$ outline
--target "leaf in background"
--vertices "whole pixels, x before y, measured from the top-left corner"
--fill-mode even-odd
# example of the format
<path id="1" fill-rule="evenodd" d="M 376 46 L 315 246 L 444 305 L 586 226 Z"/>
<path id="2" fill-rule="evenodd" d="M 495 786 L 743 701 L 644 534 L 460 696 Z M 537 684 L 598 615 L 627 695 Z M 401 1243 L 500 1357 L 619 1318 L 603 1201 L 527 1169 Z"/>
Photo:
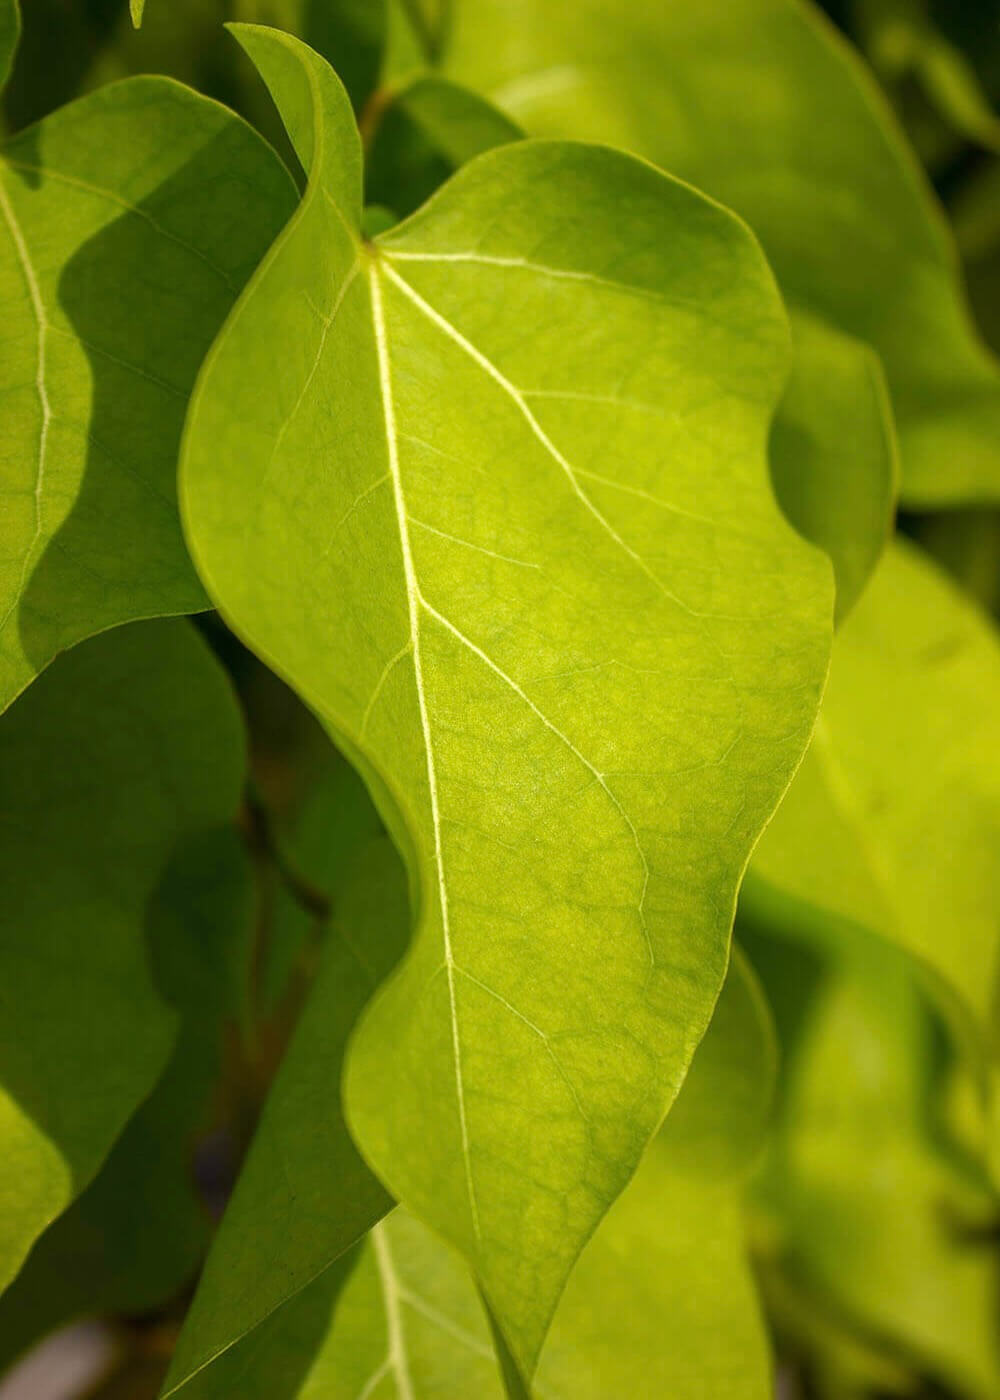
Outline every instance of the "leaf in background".
<path id="1" fill-rule="evenodd" d="M 130 14 L 132 22 L 136 29 L 140 28 L 142 23 L 145 5 L 145 0 L 129 0 Z"/>
<path id="2" fill-rule="evenodd" d="M 340 872 L 333 920 L 326 937 L 321 969 L 266 1101 L 261 1120 L 213 1247 L 174 1356 L 165 1394 L 183 1391 L 185 1400 L 245 1393 L 235 1386 L 265 1341 L 254 1330 L 343 1256 L 393 1204 L 357 1153 L 344 1121 L 339 1089 L 346 1041 L 363 1007 L 404 950 L 409 922 L 406 884 L 401 862 L 384 836 L 353 854 L 349 871 Z M 320 1293 L 334 1285 L 328 1278 L 315 1286 Z"/>
<path id="3" fill-rule="evenodd" d="M 865 50 L 877 73 L 899 105 L 905 124 L 909 113 L 907 79 L 916 85 L 946 131 L 983 146 L 1000 148 L 1000 118 L 993 110 L 972 61 L 938 24 L 929 0 L 859 0 L 853 8 Z M 930 154 L 955 155 L 954 145 L 943 132 L 931 145 Z M 926 112 L 919 130 L 933 130 Z"/>
<path id="4" fill-rule="evenodd" d="M 240 288 L 293 208 L 293 187 L 273 152 L 233 114 L 175 84 L 150 77 L 116 85 L 69 105 L 5 145 L 0 153 L 0 291 L 5 307 L 5 432 L 2 452 L 4 547 L 0 568 L 0 708 L 8 704 L 59 651 L 85 637 L 134 618 L 196 611 L 208 605 L 187 555 L 179 522 L 174 475 L 183 418 L 197 369 Z"/>
<path id="5" fill-rule="evenodd" d="M 566 135 L 610 142 L 645 156 L 735 208 L 760 236 L 789 303 L 874 346 L 885 367 L 900 433 L 904 499 L 915 505 L 1000 499 L 1000 371 L 974 335 L 959 284 L 954 251 L 941 212 L 880 91 L 818 11 L 799 0 L 706 0 L 696 5 L 587 0 L 569 7 L 560 0 L 458 0 L 445 65 L 448 74 L 486 94 L 532 133 Z"/>
<path id="6" fill-rule="evenodd" d="M 238 715 L 226 678 L 188 625 L 162 622 L 115 631 L 66 653 L 0 721 L 0 770 L 6 817 L 0 856 L 0 887 L 4 892 L 4 925 L 0 939 L 0 984 L 5 990 L 0 1035 L 0 1135 L 5 1145 L 0 1177 L 0 1286 L 10 1283 L 36 1237 L 88 1185 L 133 1111 L 154 1085 L 170 1053 L 176 1021 L 155 989 L 144 941 L 155 917 L 158 889 L 178 843 L 234 819 L 245 759 Z"/>
<path id="7" fill-rule="evenodd" d="M 522 138 L 523 134 L 511 120 L 477 94 L 441 77 L 421 75 L 387 96 L 387 104 L 373 119 L 377 122 L 365 162 L 366 203 L 387 207 L 400 217 L 414 212 L 452 173 L 480 153 Z"/>
<path id="8" fill-rule="evenodd" d="M 348 103 L 331 70 L 300 44 L 273 31 L 242 30 L 312 175 L 305 199 L 208 358 L 187 426 L 182 489 L 188 537 L 207 587 L 237 631 L 300 692 L 359 766 L 409 863 L 420 918 L 406 965 L 376 998 L 354 1040 L 346 1081 L 351 1128 L 391 1192 L 460 1247 L 473 1264 L 521 1366 L 529 1370 L 579 1247 L 624 1185 L 679 1086 L 723 979 L 735 891 L 751 846 L 800 758 L 825 670 L 831 600 L 828 564 L 785 524 L 769 491 L 763 441 L 787 357 L 783 313 L 757 246 L 729 214 L 629 156 L 573 143 L 514 143 L 472 161 L 416 216 L 371 246 L 359 242 L 361 155 Z"/>
<path id="9" fill-rule="evenodd" d="M 193 1275 L 209 1241 L 209 1214 L 196 1193 L 193 1158 L 196 1132 L 203 1127 L 209 1097 L 221 1067 L 223 1028 L 241 1018 L 245 1001 L 253 924 L 253 883 L 247 855 L 234 828 L 223 828 L 181 848 L 163 878 L 148 914 L 156 988 L 180 1014 L 179 1033 L 170 1062 L 149 1100 L 136 1111 L 92 1184 L 37 1242 L 18 1276 L 0 1301 L 0 1369 L 46 1332 L 75 1317 L 113 1312 L 135 1315 L 164 1303 Z"/>
<path id="10" fill-rule="evenodd" d="M 377 85 L 387 37 L 389 0 L 231 0 L 230 17 L 238 21 L 271 26 L 287 31 L 304 40 L 333 66 L 350 97 L 355 110 L 360 112 Z"/>
<path id="11" fill-rule="evenodd" d="M 737 953 L 713 1019 L 674 1109 L 631 1184 L 607 1216 L 573 1272 L 531 1390 L 538 1400 L 606 1400 L 607 1396 L 664 1395 L 676 1400 L 765 1400 L 770 1393 L 767 1345 L 743 1252 L 738 1180 L 759 1144 L 770 1107 L 775 1068 L 773 1032 L 754 977 Z M 239 1393 L 241 1400 L 352 1400 L 363 1394 L 386 1400 L 500 1400 L 504 1393 L 486 1314 L 465 1266 L 431 1231 L 400 1207 L 372 1230 L 347 1278 L 322 1276 L 184 1390 L 185 1400 L 211 1400 Z"/>
<path id="12" fill-rule="evenodd" d="M 336 915 L 338 893 L 352 871 L 362 849 L 384 830 L 361 778 L 330 746 L 329 763 L 306 794 L 288 830 L 280 834 L 281 858 L 293 872 L 293 878 L 304 877 L 309 888 L 329 901 Z M 318 908 L 308 908 L 284 880 L 277 886 L 258 985 L 264 1009 L 272 1009 L 288 989 L 297 961 L 302 957 L 317 933 L 322 933 L 323 917 Z"/>
<path id="13" fill-rule="evenodd" d="M 909 1358 L 966 1397 L 988 1400 L 1000 1392 L 1000 1351 L 996 1323 L 1000 1301 L 1000 1271 L 993 1246 L 968 1234 L 967 1223 L 991 1210 L 991 1196 L 981 1172 L 948 1156 L 931 1141 L 926 1105 L 931 1086 L 934 1026 L 909 968 L 895 950 L 863 935 L 843 938 L 814 989 L 809 1014 L 788 1051 L 775 1147 L 758 1190 L 761 1207 L 774 1218 L 786 1275 L 798 1290 L 811 1290 L 827 1317 L 841 1313 L 892 1357 Z M 787 962 L 780 957 L 771 966 L 787 978 Z M 797 980 L 792 995 L 802 997 Z"/>
<path id="14" fill-rule="evenodd" d="M 795 351 L 792 376 L 773 425 L 770 448 L 772 479 L 782 509 L 802 534 L 825 550 L 833 562 L 837 586 L 836 621 L 841 623 L 862 592 L 892 534 L 898 484 L 895 431 L 881 366 L 871 348 L 800 311 L 791 316 Z"/>
<path id="15" fill-rule="evenodd" d="M 988 621 L 918 550 L 900 540 L 893 545 L 835 644 L 830 679 L 813 742 L 786 797 L 757 847 L 743 895 L 750 908 L 766 883 L 829 916 L 871 929 L 923 960 L 970 1012 L 987 1046 L 993 1042 L 1000 942 L 995 910 L 1000 902 L 1000 644 Z"/>
<path id="16" fill-rule="evenodd" d="M 911 518 L 907 524 L 918 544 L 985 610 L 1000 619 L 1000 508 L 945 511 Z"/>
<path id="17" fill-rule="evenodd" d="M 0 91 L 4 87 L 7 81 L 17 47 L 20 29 L 20 16 L 17 0 L 0 0 Z"/>

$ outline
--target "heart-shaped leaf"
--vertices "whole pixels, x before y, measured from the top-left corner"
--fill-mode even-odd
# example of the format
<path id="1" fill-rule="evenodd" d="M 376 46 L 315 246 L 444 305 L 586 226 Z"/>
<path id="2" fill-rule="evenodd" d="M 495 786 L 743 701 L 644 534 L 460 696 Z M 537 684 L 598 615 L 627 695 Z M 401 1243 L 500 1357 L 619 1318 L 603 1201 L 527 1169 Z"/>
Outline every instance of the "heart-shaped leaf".
<path id="1" fill-rule="evenodd" d="M 555 142 L 513 143 L 473 160 L 415 217 L 369 245 L 359 238 L 361 155 L 349 103 L 330 69 L 302 44 L 272 31 L 239 31 L 272 90 L 311 182 L 300 209 L 247 291 L 206 362 L 186 430 L 181 484 L 189 540 L 208 590 L 235 628 L 291 681 L 359 764 L 410 866 L 419 913 L 411 953 L 361 1022 L 347 1068 L 348 1117 L 364 1153 L 391 1190 L 468 1255 L 522 1368 L 530 1370 L 577 1251 L 628 1179 L 679 1086 L 723 980 L 735 893 L 748 852 L 796 765 L 810 729 L 825 668 L 831 602 L 828 564 L 787 526 L 769 491 L 764 444 L 787 361 L 787 328 L 765 263 L 745 228 L 722 209 L 642 163 L 607 149 Z"/>

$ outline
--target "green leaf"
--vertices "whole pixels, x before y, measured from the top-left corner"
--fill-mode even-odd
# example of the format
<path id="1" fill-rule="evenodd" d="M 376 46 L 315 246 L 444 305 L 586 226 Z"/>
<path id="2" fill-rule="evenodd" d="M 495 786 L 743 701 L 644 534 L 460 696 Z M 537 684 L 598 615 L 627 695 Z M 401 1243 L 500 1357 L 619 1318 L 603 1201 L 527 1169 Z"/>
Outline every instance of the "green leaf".
<path id="1" fill-rule="evenodd" d="M 673 1111 L 633 1180 L 583 1253 L 563 1298 L 531 1392 L 541 1400 L 656 1394 L 679 1400 L 765 1400 L 770 1393 L 767 1345 L 743 1251 L 737 1179 L 756 1150 L 769 1112 L 775 1067 L 774 1034 L 755 979 L 740 954 L 736 956 L 710 1027 Z M 468 1400 L 500 1400 L 504 1393 L 486 1314 L 465 1266 L 433 1233 L 400 1207 L 374 1228 L 347 1273 L 343 1260 L 306 1288 L 184 1389 L 185 1400 L 215 1400 L 238 1393 L 242 1400 L 354 1400 L 363 1393 L 385 1400 Z"/>
<path id="2" fill-rule="evenodd" d="M 202 1127 L 208 1099 L 221 1066 L 224 1028 L 242 1015 L 253 925 L 253 884 L 248 859 L 235 829 L 224 828 L 182 846 L 168 868 L 151 908 L 149 935 L 158 990 L 181 1015 L 179 1033 L 169 1064 L 149 1100 L 136 1111 L 92 1184 L 37 1242 L 20 1273 L 0 1301 L 0 1370 L 42 1334 L 75 1317 L 110 1312 L 138 1314 L 164 1303 L 193 1275 L 209 1241 L 209 1214 L 195 1191 L 192 1157 L 196 1132 Z"/>
<path id="3" fill-rule="evenodd" d="M 387 38 L 389 0 L 303 0 L 234 0 L 229 9 L 230 16 L 238 21 L 276 26 L 303 39 L 335 68 L 357 111 L 361 110 L 377 85 Z"/>
<path id="4" fill-rule="evenodd" d="M 17 46 L 20 32 L 20 16 L 17 0 L 0 0 L 0 92 L 5 85 L 10 72 Z"/>
<path id="5" fill-rule="evenodd" d="M 764 1208 L 776 1219 L 786 1272 L 799 1288 L 812 1289 L 829 1316 L 840 1310 L 892 1355 L 902 1353 L 965 1396 L 986 1400 L 1000 1392 L 1000 1346 L 996 1328 L 1000 1275 L 995 1250 L 970 1235 L 967 1225 L 992 1207 L 983 1176 L 932 1144 L 927 1121 L 935 1043 L 933 1026 L 910 969 L 893 949 L 865 936 L 841 939 L 814 992 L 811 1012 L 788 1057 L 777 1144 L 761 1187 Z"/>
<path id="6" fill-rule="evenodd" d="M 281 836 L 281 860 L 291 870 L 293 880 L 305 879 L 309 890 L 326 899 L 336 913 L 339 894 L 361 850 L 384 830 L 359 776 L 330 746 L 328 764 L 304 798 L 289 829 Z M 280 881 L 275 893 L 263 964 L 260 970 L 260 993 L 265 1007 L 272 1009 L 287 989 L 297 961 L 307 952 L 310 942 L 323 927 L 322 911 L 303 902 L 300 891 L 290 889 L 287 881 Z"/>
<path id="7" fill-rule="evenodd" d="M 68 652 L 0 721 L 0 765 L 7 829 L 0 851 L 0 876 L 7 912 L 0 948 L 0 983 L 7 991 L 0 1040 L 0 1134 L 5 1145 L 0 1180 L 0 1286 L 13 1279 L 34 1239 L 88 1185 L 125 1123 L 160 1075 L 173 1043 L 175 1019 L 156 991 L 145 947 L 160 885 L 178 843 L 233 819 L 245 760 L 238 715 L 225 677 L 187 624 L 163 623 L 118 630 Z"/>
<path id="8" fill-rule="evenodd" d="M 958 582 L 965 591 L 988 612 L 1000 618 L 1000 509 L 970 508 L 935 513 L 910 519 L 910 527 L 918 544 Z"/>
<path id="9" fill-rule="evenodd" d="M 393 209 L 398 216 L 409 215 L 434 193 L 447 177 L 478 154 L 523 137 L 523 133 L 508 117 L 476 94 L 440 77 L 423 75 L 388 93 L 384 109 L 373 114 L 376 125 L 366 158 L 365 185 L 367 202 Z"/>
<path id="10" fill-rule="evenodd" d="M 987 147 L 1000 148 L 1000 119 L 992 108 L 971 61 L 937 24 L 928 0 L 869 0 L 856 7 L 864 35 L 864 47 L 884 83 L 897 87 L 906 78 L 916 79 L 930 103 L 947 125 L 964 138 Z"/>
<path id="11" fill-rule="evenodd" d="M 1000 903 L 1000 642 L 984 616 L 915 547 L 896 541 L 835 644 L 830 680 L 813 742 L 789 792 L 758 845 L 744 892 L 747 902 L 767 897 L 760 880 L 830 917 L 869 928 L 906 949 L 939 975 L 943 988 L 962 1003 L 987 1045 L 992 1038 L 1000 940 L 995 911 Z"/>
<path id="12" fill-rule="evenodd" d="M 8 331 L 3 472 L 4 548 L 0 569 L 0 708 L 8 704 L 61 649 L 113 625 L 136 618 L 196 611 L 208 605 L 183 545 L 174 476 L 183 416 L 198 367 L 240 288 L 293 207 L 293 187 L 276 157 L 246 125 L 222 108 L 166 80 L 148 78 L 117 84 L 70 105 L 8 143 L 0 153 L 0 288 Z"/>
<path id="13" fill-rule="evenodd" d="M 359 766 L 408 861 L 420 915 L 406 965 L 376 999 L 355 1037 L 346 1080 L 351 1128 L 388 1188 L 470 1257 L 521 1366 L 530 1369 L 566 1276 L 582 1244 L 629 1177 L 680 1084 L 723 977 L 735 891 L 750 848 L 801 755 L 825 669 L 831 602 L 828 564 L 784 523 L 769 491 L 763 443 L 788 353 L 782 311 L 757 245 L 728 213 L 629 156 L 573 143 L 513 143 L 471 161 L 419 214 L 370 246 L 360 244 L 360 150 L 345 95 L 320 59 L 284 35 L 243 29 L 311 177 L 304 201 L 212 350 L 191 407 L 181 473 L 188 538 L 209 591 L 236 630 L 306 698 Z"/>
<path id="14" fill-rule="evenodd" d="M 142 23 L 145 5 L 145 0 L 129 0 L 130 13 L 133 24 L 136 29 L 140 28 Z"/>
<path id="15" fill-rule="evenodd" d="M 234 1370 L 240 1374 L 263 1344 L 253 1330 L 348 1251 L 393 1204 L 359 1156 L 345 1124 L 338 1090 L 347 1039 L 365 1003 L 402 954 L 409 924 L 406 885 L 399 859 L 384 836 L 354 855 L 349 876 L 338 883 L 335 917 L 328 931 L 321 970 L 269 1094 L 256 1135 L 229 1204 L 172 1361 L 165 1394 L 183 1390 L 186 1397 L 231 1396 Z"/>
<path id="16" fill-rule="evenodd" d="M 594 0 L 571 6 L 560 0 L 457 0 L 445 71 L 492 98 L 530 132 L 608 141 L 644 156 L 722 200 L 744 216 L 761 238 L 789 303 L 874 346 L 885 367 L 900 432 L 904 499 L 915 505 L 1000 498 L 1000 373 L 973 333 L 959 283 L 954 248 L 929 187 L 872 78 L 814 8 L 800 0 L 711 0 L 695 5 L 653 5 Z"/>
<path id="17" fill-rule="evenodd" d="M 772 478 L 778 499 L 790 520 L 802 534 L 825 550 L 833 562 L 837 588 L 836 621 L 841 623 L 862 592 L 892 533 L 898 480 L 894 424 L 880 363 L 868 346 L 799 311 L 792 316 L 795 356 L 792 375 L 773 427 L 770 448 Z"/>

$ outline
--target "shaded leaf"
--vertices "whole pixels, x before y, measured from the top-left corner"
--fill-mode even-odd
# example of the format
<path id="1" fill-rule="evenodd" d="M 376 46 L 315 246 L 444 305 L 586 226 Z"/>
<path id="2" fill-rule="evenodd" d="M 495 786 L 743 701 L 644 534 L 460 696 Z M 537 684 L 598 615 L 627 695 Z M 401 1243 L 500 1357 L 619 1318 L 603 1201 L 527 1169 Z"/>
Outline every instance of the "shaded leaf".
<path id="1" fill-rule="evenodd" d="M 292 184 L 272 151 L 234 115 L 175 84 L 150 77 L 112 86 L 66 107 L 6 144 L 0 152 L 0 284 L 7 338 L 3 488 L 5 539 L 0 571 L 0 708 L 9 703 L 61 649 L 110 626 L 135 618 L 194 611 L 208 606 L 181 538 L 175 487 L 176 458 L 188 396 L 201 360 L 243 283 L 292 209 Z"/>
<path id="2" fill-rule="evenodd" d="M 385 108 L 372 115 L 377 123 L 365 161 L 365 186 L 367 202 L 391 208 L 400 218 L 413 212 L 457 169 L 480 153 L 521 138 L 524 134 L 509 118 L 478 95 L 438 76 L 419 75 L 397 91 L 388 90 Z"/>
<path id="3" fill-rule="evenodd" d="M 813 6 L 800 0 L 711 0 L 697 5 L 660 5 L 594 0 L 568 7 L 559 0 L 458 0 L 446 62 L 447 73 L 487 94 L 532 133 L 568 135 L 604 141 L 635 151 L 724 201 L 746 218 L 763 242 L 789 303 L 874 346 L 885 367 L 900 433 L 904 499 L 918 505 L 1000 497 L 1000 373 L 973 333 L 958 279 L 955 254 L 941 212 L 883 97 L 861 64 Z"/>
<path id="4" fill-rule="evenodd" d="M 360 150 L 344 94 L 320 59 L 284 35 L 240 30 L 282 110 L 311 183 L 302 205 L 208 358 L 188 424 L 182 488 L 189 540 L 208 588 L 237 631 L 298 689 L 361 768 L 419 889 L 417 934 L 403 969 L 377 996 L 354 1040 L 346 1084 L 352 1129 L 389 1189 L 470 1257 L 521 1367 L 530 1369 L 575 1254 L 629 1177 L 680 1083 L 723 978 L 735 890 L 751 845 L 799 759 L 822 683 L 831 605 L 828 565 L 784 523 L 769 491 L 763 443 L 787 357 L 783 314 L 759 250 L 732 216 L 646 165 L 609 150 L 562 143 L 514 143 L 473 160 L 417 215 L 371 246 L 359 244 Z M 273 344 L 292 347 L 276 365 Z"/>
<path id="5" fill-rule="evenodd" d="M 162 1304 L 192 1276 L 209 1240 L 209 1218 L 195 1188 L 194 1139 L 206 1112 L 206 1102 L 220 1069 L 223 1026 L 242 1017 L 249 963 L 253 889 L 248 859 L 233 828 L 224 828 L 181 848 L 165 874 L 150 909 L 149 931 L 157 989 L 180 1014 L 178 1037 L 162 1079 L 126 1127 L 94 1181 L 37 1242 L 20 1273 L 0 1302 L 0 1368 L 48 1330 L 78 1316 L 112 1312 L 136 1314 Z"/>
<path id="6" fill-rule="evenodd" d="M 795 355 L 792 375 L 774 423 L 770 448 L 772 478 L 780 504 L 800 532 L 826 551 L 833 562 L 837 587 L 836 620 L 841 623 L 863 590 L 892 533 L 898 483 L 895 431 L 881 367 L 870 348 L 800 311 L 792 316 Z"/>
<path id="7" fill-rule="evenodd" d="M 178 842 L 233 819 L 245 760 L 238 716 L 226 678 L 187 625 L 162 623 L 116 631 L 70 651 L 0 721 L 0 765 L 6 817 L 0 864 L 6 914 L 0 945 L 0 984 L 5 988 L 0 1049 L 0 1127 L 5 1148 L 0 1179 L 0 1284 L 11 1281 L 36 1237 L 87 1186 L 133 1111 L 150 1090 L 166 1063 L 174 1037 L 175 1018 L 155 989 L 145 945 L 161 879 Z"/>
<path id="8" fill-rule="evenodd" d="M 232 1396 L 237 1377 L 256 1370 L 258 1353 L 270 1351 L 273 1328 L 261 1339 L 254 1330 L 343 1256 L 391 1206 L 391 1201 L 360 1158 L 345 1125 L 339 1090 L 346 1041 L 360 1012 L 403 951 L 409 921 L 405 881 L 400 862 L 385 837 L 354 853 L 349 872 L 340 874 L 336 913 L 327 934 L 320 972 L 267 1099 L 258 1129 L 213 1247 L 172 1362 L 165 1395 L 183 1390 L 185 1397 Z M 334 1285 L 328 1278 L 315 1286 L 320 1294 Z"/>

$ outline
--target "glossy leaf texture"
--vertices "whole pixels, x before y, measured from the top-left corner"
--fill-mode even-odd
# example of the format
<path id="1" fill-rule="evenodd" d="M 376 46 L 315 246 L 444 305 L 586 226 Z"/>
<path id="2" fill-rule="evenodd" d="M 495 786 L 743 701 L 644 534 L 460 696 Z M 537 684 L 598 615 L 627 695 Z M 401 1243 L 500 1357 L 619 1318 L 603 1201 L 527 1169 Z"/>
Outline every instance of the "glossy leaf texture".
<path id="1" fill-rule="evenodd" d="M 177 844 L 233 821 L 245 757 L 238 714 L 224 675 L 188 624 L 162 622 L 116 630 L 66 653 L 0 721 L 0 769 L 7 818 L 0 862 L 6 910 L 0 945 L 0 982 L 17 993 L 6 999 L 0 1039 L 0 1126 L 5 1147 L 0 1175 L 0 1286 L 10 1283 L 35 1239 L 92 1180 L 114 1141 L 163 1070 L 174 1042 L 176 1019 L 158 989 L 145 944 Z"/>
<path id="2" fill-rule="evenodd" d="M 772 887 L 829 917 L 871 929 L 918 957 L 976 1026 L 984 1048 L 993 1048 L 1000 942 L 995 912 L 1000 898 L 1000 643 L 987 618 L 916 548 L 898 539 L 836 641 L 829 683 L 812 744 L 790 790 L 758 845 L 743 893 L 749 908 Z"/>
<path id="3" fill-rule="evenodd" d="M 717 206 L 627 155 L 572 143 L 514 143 L 473 160 L 410 220 L 369 246 L 359 239 L 361 152 L 344 92 L 322 60 L 285 35 L 244 29 L 239 35 L 266 77 L 311 179 L 304 201 L 220 336 L 203 370 L 186 430 L 181 487 L 189 542 L 208 590 L 237 631 L 305 697 L 358 764 L 409 864 L 418 918 L 411 954 L 357 1031 L 347 1071 L 348 1116 L 361 1147 L 391 1191 L 471 1258 L 521 1367 L 529 1371 L 577 1251 L 627 1180 L 678 1088 L 723 979 L 736 888 L 751 846 L 796 766 L 809 732 L 825 670 L 831 601 L 829 565 L 784 522 L 768 487 L 764 440 L 787 362 L 787 327 L 764 260 L 743 226 Z M 273 344 L 292 347 L 276 365 Z"/>
<path id="4" fill-rule="evenodd" d="M 680 1400 L 765 1400 L 771 1392 L 767 1344 L 744 1252 L 739 1200 L 741 1179 L 758 1149 L 769 1116 L 775 1069 L 774 1032 L 755 979 L 737 952 L 709 1029 L 676 1105 L 636 1174 L 585 1250 L 570 1279 L 530 1393 L 540 1400 L 657 1394 Z M 486 1315 L 467 1269 L 451 1249 L 401 1207 L 372 1229 L 362 1248 L 320 1277 L 184 1389 L 185 1400 L 218 1400 L 237 1393 L 245 1400 L 355 1400 L 359 1394 L 384 1400 L 501 1400 L 505 1393 Z"/>
<path id="5" fill-rule="evenodd" d="M 0 709 L 11 701 L 60 650 L 109 626 L 144 617 L 193 612 L 208 606 L 181 538 L 175 486 L 177 455 L 187 402 L 198 368 L 239 290 L 294 206 L 294 188 L 276 156 L 252 130 L 228 111 L 165 79 L 144 78 L 110 86 L 73 103 L 8 142 L 0 151 L 0 294 L 4 302 L 5 424 L 0 493 L 5 521 L 0 577 Z"/>
<path id="6" fill-rule="evenodd" d="M 995 1250 L 976 1228 L 989 1221 L 996 1202 L 979 1167 L 933 1131 L 930 1102 L 941 1086 L 935 1068 L 940 1050 L 929 1008 L 903 956 L 866 935 L 843 930 L 830 940 L 808 992 L 783 937 L 776 938 L 765 981 L 774 996 L 780 1031 L 790 1030 L 775 1139 L 763 1177 L 756 1186 L 757 1208 L 770 1217 L 770 1234 L 789 1282 L 825 1318 L 845 1322 L 883 1352 L 883 1364 L 914 1365 L 969 1400 L 986 1400 L 1000 1392 L 1000 1347 L 996 1324 L 1000 1300 L 1000 1271 Z M 787 1011 L 793 1010 L 799 1029 L 788 1026 Z"/>
<path id="7" fill-rule="evenodd" d="M 197 1134 L 204 1130 L 209 1098 L 216 1086 L 222 1060 L 224 1035 L 244 1019 L 250 968 L 254 891 L 248 859 L 235 828 L 227 827 L 182 844 L 167 868 L 150 909 L 147 931 L 157 988 L 181 1018 L 171 1059 L 149 1099 L 138 1108 L 91 1185 L 37 1242 L 18 1276 L 0 1301 L 0 1370 L 45 1332 L 73 1318 L 101 1313 L 139 1314 L 163 1304 L 193 1277 L 209 1242 L 209 1207 L 196 1190 L 194 1153 Z"/>
<path id="8" fill-rule="evenodd" d="M 327 930 L 321 967 L 266 1102 L 258 1129 L 217 1235 L 173 1358 L 164 1393 L 191 1396 L 232 1394 L 233 1375 L 254 1367 L 258 1349 L 268 1344 L 257 1335 L 281 1306 L 329 1270 L 393 1204 L 358 1154 L 345 1124 L 339 1089 L 347 1039 L 364 1006 L 404 951 L 409 920 L 405 877 L 399 859 L 384 836 L 353 848 L 349 869 L 331 885 L 336 911 Z M 332 1285 L 329 1278 L 315 1286 L 320 1293 Z"/>
<path id="9" fill-rule="evenodd" d="M 874 81 L 817 10 L 802 0 L 708 0 L 695 6 L 592 0 L 570 7 L 557 0 L 456 0 L 444 71 L 488 95 L 532 133 L 566 135 L 611 142 L 651 159 L 737 210 L 760 236 L 788 301 L 873 346 L 884 363 L 900 432 L 904 499 L 917 506 L 1000 498 L 1000 371 L 973 331 L 961 286 L 954 248 L 929 186 Z"/>

